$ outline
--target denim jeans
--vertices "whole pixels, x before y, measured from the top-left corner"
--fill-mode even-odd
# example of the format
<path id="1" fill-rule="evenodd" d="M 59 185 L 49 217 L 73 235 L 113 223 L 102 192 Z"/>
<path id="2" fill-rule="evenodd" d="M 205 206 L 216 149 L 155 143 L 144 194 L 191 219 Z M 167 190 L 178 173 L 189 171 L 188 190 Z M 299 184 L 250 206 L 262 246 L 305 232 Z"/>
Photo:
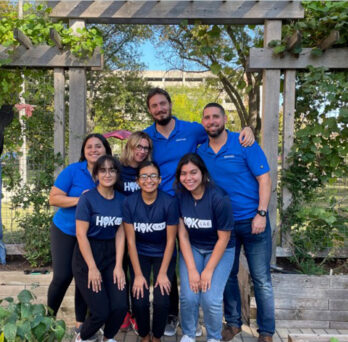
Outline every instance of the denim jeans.
<path id="1" fill-rule="evenodd" d="M 223 294 L 226 282 L 232 268 L 235 252 L 235 248 L 227 248 L 214 271 L 211 282 L 211 288 L 206 292 L 194 293 L 190 288 L 187 267 L 181 252 L 180 255 L 180 305 L 181 325 L 183 334 L 195 339 L 196 328 L 198 320 L 199 310 L 199 305 L 201 305 L 204 313 L 204 321 L 207 332 L 207 340 L 212 339 L 221 340 L 221 335 L 223 312 Z M 197 249 L 192 246 L 192 251 L 197 271 L 201 274 L 211 257 L 212 251 L 206 251 Z"/>
<path id="2" fill-rule="evenodd" d="M 273 335 L 275 330 L 274 298 L 270 270 L 270 264 L 272 249 L 271 229 L 268 217 L 265 231 L 260 234 L 251 234 L 251 227 L 252 219 L 249 219 L 235 222 L 236 244 L 236 250 L 234 264 L 225 288 L 224 295 L 224 309 L 225 319 L 228 325 L 237 327 L 241 327 L 242 323 L 241 316 L 241 302 L 237 276 L 239 268 L 239 260 L 241 245 L 243 245 L 254 287 L 255 296 L 257 307 L 257 316 L 258 332 L 267 335 Z"/>

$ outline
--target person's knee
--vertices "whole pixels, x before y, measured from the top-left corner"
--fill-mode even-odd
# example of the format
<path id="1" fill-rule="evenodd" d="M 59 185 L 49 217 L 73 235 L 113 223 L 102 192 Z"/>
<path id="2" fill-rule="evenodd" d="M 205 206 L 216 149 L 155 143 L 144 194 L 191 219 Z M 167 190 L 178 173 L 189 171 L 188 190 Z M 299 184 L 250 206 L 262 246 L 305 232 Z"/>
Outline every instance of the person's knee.
<path id="1" fill-rule="evenodd" d="M 221 307 L 222 307 L 223 295 L 216 294 L 210 293 L 208 291 L 204 293 L 202 293 L 201 299 L 202 305 L 203 307 L 211 309 L 212 308 L 217 309 Z"/>
<path id="2" fill-rule="evenodd" d="M 135 299 L 134 297 L 133 300 L 132 305 L 136 311 L 141 311 L 148 310 L 149 308 L 149 301 L 143 298 Z"/>
<path id="3" fill-rule="evenodd" d="M 65 273 L 57 272 L 55 273 L 54 273 L 51 285 L 57 287 L 61 289 L 69 286 L 72 280 L 73 276 L 71 273 L 67 272 Z"/>

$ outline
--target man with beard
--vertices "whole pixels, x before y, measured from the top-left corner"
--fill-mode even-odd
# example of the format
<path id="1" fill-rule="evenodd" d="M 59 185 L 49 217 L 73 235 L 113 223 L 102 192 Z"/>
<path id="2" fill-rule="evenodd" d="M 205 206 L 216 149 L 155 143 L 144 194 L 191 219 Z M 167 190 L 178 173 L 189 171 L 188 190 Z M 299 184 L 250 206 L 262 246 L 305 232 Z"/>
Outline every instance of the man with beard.
<path id="1" fill-rule="evenodd" d="M 159 188 L 172 195 L 176 194 L 173 187 L 175 176 L 175 171 L 179 161 L 184 154 L 191 152 L 196 152 L 197 146 L 207 141 L 207 135 L 202 125 L 196 122 L 189 122 L 178 119 L 172 116 L 172 103 L 168 92 L 160 88 L 154 88 L 147 94 L 147 107 L 155 123 L 144 130 L 151 138 L 153 142 L 153 151 L 152 158 L 160 168 L 162 180 Z M 175 276 L 172 286 L 171 295 L 171 305 L 168 320 L 164 335 L 171 336 L 175 335 L 178 324 L 178 299 L 177 280 Z M 249 146 L 255 141 L 251 128 L 247 127 L 242 130 L 239 136 L 239 142 L 244 146 Z M 196 336 L 203 334 L 198 326 Z"/>
<path id="2" fill-rule="evenodd" d="M 267 213 L 271 192 L 271 182 L 267 160 L 265 155 L 256 141 L 251 147 L 244 147 L 239 144 L 239 134 L 230 132 L 224 128 L 227 118 L 223 107 L 216 103 L 210 103 L 203 109 L 202 123 L 210 139 L 200 146 L 197 152 L 204 161 L 213 180 L 230 195 L 235 222 L 236 248 L 234 264 L 225 288 L 224 297 L 224 311 L 226 323 L 222 332 L 222 341 L 230 341 L 241 332 L 241 302 L 237 277 L 239 265 L 240 248 L 243 244 L 253 282 L 257 308 L 257 318 L 259 337 L 258 342 L 271 342 L 275 328 L 274 301 L 270 270 L 270 265 L 272 246 L 271 229 Z"/>

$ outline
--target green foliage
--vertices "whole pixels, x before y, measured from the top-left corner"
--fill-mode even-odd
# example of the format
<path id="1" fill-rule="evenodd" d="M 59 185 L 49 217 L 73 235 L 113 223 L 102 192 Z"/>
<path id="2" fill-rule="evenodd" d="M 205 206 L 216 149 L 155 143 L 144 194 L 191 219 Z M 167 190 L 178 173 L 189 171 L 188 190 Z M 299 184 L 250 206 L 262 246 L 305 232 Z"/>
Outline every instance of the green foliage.
<path id="1" fill-rule="evenodd" d="M 34 6 L 28 2 L 23 5 L 23 18 L 18 18 L 17 11 L 10 6 L 2 12 L 2 17 L 0 21 L 0 44 L 9 48 L 8 51 L 10 55 L 13 48 L 20 44 L 15 40 L 13 32 L 15 28 L 19 29 L 31 39 L 33 45 L 45 44 L 54 45 L 49 36 L 51 28 L 56 30 L 61 37 L 64 48 L 68 49 L 75 55 L 82 59 L 92 55 L 96 47 L 101 47 L 103 42 L 102 37 L 97 29 L 93 27 L 80 29 L 77 30 L 78 35 L 75 35 L 71 29 L 67 27 L 63 22 L 53 22 L 49 17 L 50 9 L 41 4 Z M 22 81 L 22 77 L 25 77 L 30 72 L 23 70 L 19 71 L 13 70 L 1 69 L 0 94 L 0 106 L 5 103 L 13 104 L 18 102 L 18 97 L 20 92 Z M 10 60 L 0 60 L 0 66 L 8 64 Z"/>
<path id="2" fill-rule="evenodd" d="M 348 72 L 329 71 L 324 68 L 317 68 L 309 67 L 308 71 L 297 73 L 297 96 L 295 126 L 295 139 L 293 148 L 289 156 L 289 169 L 283 172 L 282 181 L 292 194 L 293 201 L 289 208 L 282 214 L 282 229 L 290 231 L 295 261 L 303 272 L 319 273 L 323 271 L 320 265 L 316 265 L 313 260 L 314 256 L 323 251 L 329 251 L 328 256 L 323 260 L 321 265 L 332 255 L 335 250 L 343 245 L 346 238 L 348 212 L 343 206 L 343 201 L 333 194 L 329 195 L 325 189 L 339 179 L 345 179 L 348 174 L 347 156 L 348 148 L 347 142 L 348 134 Z M 302 20 L 284 27 L 286 33 L 300 28 L 303 35 L 303 47 L 314 47 L 334 29 L 341 30 L 344 26 L 339 44 L 346 45 L 348 41 L 346 23 L 340 22 L 348 13 L 348 4 L 341 2 L 305 2 L 306 18 Z M 278 42 L 271 42 L 273 47 L 280 46 Z"/>
<path id="3" fill-rule="evenodd" d="M 0 341 L 12 342 L 27 341 L 37 342 L 40 341 L 61 341 L 64 336 L 66 327 L 64 321 L 60 320 L 57 321 L 54 317 L 50 315 L 48 307 L 42 304 L 35 304 L 31 303 L 35 298 L 34 294 L 27 290 L 22 290 L 17 297 L 18 301 L 16 302 L 11 296 L 0 300 Z"/>

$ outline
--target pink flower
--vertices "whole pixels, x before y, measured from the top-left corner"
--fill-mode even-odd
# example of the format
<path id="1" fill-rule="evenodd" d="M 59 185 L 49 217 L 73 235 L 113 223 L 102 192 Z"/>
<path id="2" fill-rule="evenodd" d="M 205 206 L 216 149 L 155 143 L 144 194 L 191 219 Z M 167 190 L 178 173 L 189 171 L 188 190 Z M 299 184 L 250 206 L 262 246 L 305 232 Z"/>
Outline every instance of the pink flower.
<path id="1" fill-rule="evenodd" d="M 29 118 L 33 115 L 32 114 L 33 110 L 34 112 L 34 108 L 35 106 L 28 104 L 16 104 L 15 107 L 18 111 L 20 111 L 24 109 L 25 111 L 25 113 L 28 119 Z"/>

